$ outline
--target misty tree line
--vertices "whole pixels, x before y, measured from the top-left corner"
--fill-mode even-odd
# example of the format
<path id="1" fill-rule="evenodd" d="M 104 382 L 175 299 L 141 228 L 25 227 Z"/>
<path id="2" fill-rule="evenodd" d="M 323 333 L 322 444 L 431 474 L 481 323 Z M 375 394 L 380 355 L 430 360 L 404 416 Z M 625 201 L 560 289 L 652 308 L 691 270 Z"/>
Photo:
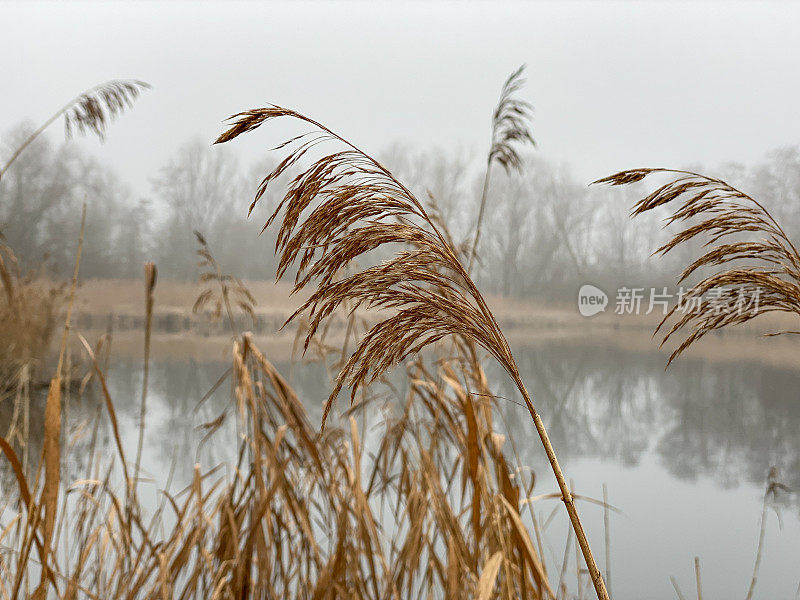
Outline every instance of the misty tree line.
<path id="1" fill-rule="evenodd" d="M 158 266 L 160 279 L 196 280 L 198 273 L 197 242 L 193 230 L 202 231 L 218 260 L 233 273 L 245 278 L 264 279 L 273 276 L 275 264 L 272 254 L 274 238 L 269 231 L 258 238 L 265 211 L 260 210 L 249 220 L 245 217 L 254 190 L 266 168 L 263 164 L 244 171 L 234 156 L 223 148 L 213 148 L 199 139 L 184 144 L 150 180 L 148 194 L 135 197 L 127 184 L 109 167 L 70 143 L 53 144 L 46 136 L 40 136 L 15 163 L 0 183 L 0 230 L 24 267 L 28 269 L 43 265 L 50 274 L 63 277 L 71 272 L 79 226 L 82 202 L 87 203 L 87 221 L 81 271 L 84 278 L 140 278 L 144 261 L 155 261 Z M 23 124 L 2 137 L 0 156 L 6 155 L 30 133 L 31 127 Z"/>
<path id="2" fill-rule="evenodd" d="M 82 202 L 89 206 L 81 271 L 85 278 L 140 278 L 144 261 L 156 261 L 161 279 L 193 280 L 198 274 L 194 229 L 202 232 L 223 269 L 246 279 L 270 279 L 275 275 L 274 230 L 258 234 L 283 188 L 279 181 L 249 219 L 245 217 L 255 189 L 271 162 L 243 166 L 233 154 L 198 139 L 182 145 L 151 180 L 146 197 L 135 197 L 125 183 L 108 167 L 70 143 L 55 144 L 41 136 L 14 165 L 0 183 L 0 230 L 26 269 L 42 264 L 56 277 L 70 273 Z M 568 165 L 556 165 L 536 154 L 529 157 L 522 174 L 507 176 L 498 170 L 492 182 L 475 276 L 487 290 L 507 296 L 545 298 L 573 297 L 581 283 L 594 283 L 611 293 L 620 286 L 669 286 L 695 250 L 689 247 L 667 260 L 652 260 L 649 255 L 667 238 L 658 213 L 630 221 L 630 207 L 648 192 L 644 187 L 613 188 L 588 185 L 573 174 Z M 424 201 L 433 198 L 454 239 L 469 245 L 475 228 L 482 176 L 474 156 L 453 151 L 424 150 L 395 146 L 380 155 L 381 160 Z M 724 179 L 763 202 L 793 237 L 800 239 L 800 147 L 775 149 L 754 167 L 731 163 L 709 170 L 695 165 L 691 169 Z M 3 136 L 0 155 L 7 155 L 31 130 L 22 124 Z"/>
<path id="3" fill-rule="evenodd" d="M 556 165 L 535 153 L 528 158 L 522 175 L 505 176 L 501 170 L 494 176 L 481 244 L 477 277 L 486 288 L 501 295 L 520 298 L 573 299 L 579 287 L 585 283 L 599 284 L 611 297 L 619 287 L 669 288 L 674 293 L 678 274 L 699 255 L 697 244 L 686 243 L 659 259 L 650 255 L 671 237 L 663 226 L 669 210 L 655 211 L 631 219 L 630 212 L 633 205 L 654 189 L 641 184 L 619 188 L 591 185 L 575 176 L 568 165 Z M 441 211 L 456 240 L 470 240 L 474 231 L 481 180 L 480 173 L 470 178 L 468 157 L 440 152 L 416 152 L 395 148 L 385 158 L 396 174 L 420 195 L 428 191 L 436 198 Z M 731 162 L 710 169 L 699 165 L 674 165 L 682 168 L 722 179 L 762 202 L 779 221 L 791 238 L 800 240 L 800 147 L 783 147 L 768 153 L 762 161 L 752 166 Z M 701 268 L 685 285 L 696 282 L 703 273 Z M 597 173 L 598 178 L 611 173 Z"/>

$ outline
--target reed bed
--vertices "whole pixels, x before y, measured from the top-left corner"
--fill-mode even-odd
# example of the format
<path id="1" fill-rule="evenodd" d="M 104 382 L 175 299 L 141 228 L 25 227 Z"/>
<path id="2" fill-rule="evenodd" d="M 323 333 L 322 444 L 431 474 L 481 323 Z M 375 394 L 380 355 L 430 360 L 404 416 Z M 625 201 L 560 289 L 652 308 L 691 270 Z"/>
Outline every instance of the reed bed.
<path id="1" fill-rule="evenodd" d="M 12 465 L 19 495 L 2 513 L 0 597 L 33 596 L 67 598 L 339 598 L 411 598 L 415 597 L 556 598 L 538 540 L 530 536 L 532 511 L 524 512 L 535 481 L 516 466 L 507 440 L 494 429 L 495 402 L 479 364 L 472 362 L 470 351 L 459 343 L 457 354 L 426 363 L 419 359 L 407 364 L 408 391 L 368 434 L 380 440 L 369 453 L 352 414 L 334 421 L 322 432 L 310 421 L 303 403 L 246 333 L 231 345 L 232 401 L 239 429 L 238 460 L 224 476 L 220 468 L 204 470 L 197 464 L 191 486 L 176 494 L 160 489 L 160 506 L 147 516 L 136 498 L 140 483 L 130 477 L 135 467 L 127 462 L 105 376 L 92 354 L 94 384 L 103 398 L 116 449 L 113 461 L 93 460 L 79 480 L 54 480 L 54 461 L 64 458 L 49 444 L 43 449 L 44 476 L 26 474 L 13 448 L 4 443 L 3 451 Z M 385 396 L 375 393 L 364 398 L 365 403 L 385 402 Z"/>
<path id="2" fill-rule="evenodd" d="M 0 305 L 0 398 L 5 398 L 8 393 L 14 394 L 21 378 L 38 382 L 39 375 L 43 373 L 48 349 L 59 328 L 65 306 L 67 286 L 62 282 L 50 282 L 40 270 L 23 273 L 18 265 L 16 256 L 11 248 L 3 243 L 0 236 L 0 280 L 2 287 L 3 301 Z M 25 371 L 26 375 L 21 377 L 21 371 Z"/>
<path id="3" fill-rule="evenodd" d="M 4 598 L 201 598 L 297 597 L 407 598 L 411 597 L 556 598 L 537 544 L 531 539 L 521 513 L 534 484 L 509 462 L 503 436 L 493 429 L 494 401 L 476 353 L 476 340 L 513 370 L 513 358 L 490 312 L 433 219 L 399 182 L 376 164 L 361 174 L 385 179 L 351 188 L 340 200 L 358 200 L 350 222 L 376 217 L 388 209 L 403 222 L 382 229 L 374 222 L 348 239 L 356 245 L 319 264 L 306 280 L 319 275 L 329 287 L 363 249 L 387 243 L 409 243 L 418 253 L 406 256 L 418 265 L 398 301 L 382 298 L 388 310 L 413 300 L 417 313 L 395 313 L 395 324 L 416 325 L 394 341 L 366 330 L 352 358 L 345 360 L 348 343 L 359 336 L 355 311 L 367 298 L 344 292 L 307 321 L 305 348 L 315 345 L 324 359 L 329 352 L 321 322 L 339 308 L 349 312 L 348 330 L 336 363 L 341 369 L 325 411 L 324 424 L 347 374 L 356 375 L 352 398 L 360 394 L 359 408 L 386 399 L 360 384 L 382 378 L 387 369 L 449 334 L 460 334 L 450 352 L 428 364 L 418 357 L 405 364 L 408 390 L 399 400 L 400 414 L 388 412 L 379 425 L 379 445 L 368 454 L 354 417 L 347 415 L 319 431 L 310 421 L 300 399 L 247 334 L 236 332 L 232 305 L 251 316 L 254 299 L 237 278 L 223 274 L 203 236 L 197 233 L 206 289 L 197 299 L 195 311 L 212 306 L 212 318 L 226 311 L 233 333 L 230 378 L 238 432 L 236 464 L 204 470 L 196 464 L 191 485 L 178 494 L 159 488 L 159 507 L 148 515 L 139 499 L 148 379 L 150 329 L 156 273 L 155 265 L 145 265 L 145 365 L 135 462 L 128 460 L 101 356 L 102 342 L 94 348 L 80 335 L 89 369 L 79 390 L 96 389 L 102 402 L 92 425 L 88 467 L 78 480 L 62 468 L 72 446 L 64 443 L 64 408 L 68 410 L 67 343 L 83 238 L 82 224 L 72 284 L 64 298 L 67 306 L 58 361 L 46 395 L 40 459 L 35 467 L 28 462 L 29 436 L 0 438 L 0 449 L 10 467 L 13 492 L 4 494 L 0 512 L 0 595 Z M 103 137 L 108 122 L 126 109 L 147 85 L 137 81 L 112 81 L 84 92 L 55 113 L 18 148 L 0 170 L 1 177 L 35 137 L 63 115 L 68 136 L 73 127 Z M 4 247 L 0 271 L 7 300 L 2 319 L 9 322 L 33 308 L 33 297 L 13 274 L 13 253 Z M 10 354 L 28 364 L 45 350 L 56 330 L 53 308 L 38 328 L 19 323 L 20 344 L 10 346 Z M 507 110 L 498 116 L 501 138 L 491 160 L 507 166 L 516 161 L 515 151 L 503 151 L 519 136 L 513 131 L 521 105 L 506 97 Z M 354 148 L 352 155 L 333 155 L 317 176 L 369 159 Z M 113 434 L 113 459 L 103 460 L 97 434 L 103 417 Z M 452 284 L 420 261 L 433 258 L 437 266 L 456 271 L 462 280 Z M 225 414 L 206 426 L 210 435 L 221 435 Z M 302 247 L 296 245 L 280 263 L 283 273 Z M 433 228 L 434 237 L 411 222 L 419 216 Z M 294 226 L 285 221 L 279 238 L 286 243 Z M 415 275 L 429 278 L 430 288 L 414 287 Z M 299 157 L 295 154 L 277 170 L 284 171 Z M 317 294 L 305 307 L 317 306 L 324 299 Z M 514 75 L 506 85 L 509 94 L 517 88 Z M 465 328 L 457 324 L 466 316 L 473 322 Z M 17 400 L 30 405 L 30 395 Z M 575 511 L 573 497 L 564 498 Z"/>
<path id="4" fill-rule="evenodd" d="M 541 531 L 529 500 L 536 480 L 514 459 L 513 443 L 498 432 L 494 422 L 498 407 L 471 341 L 463 339 L 437 349 L 433 356 L 416 358 L 402 365 L 408 391 L 361 389 L 357 406 L 321 430 L 310 420 L 302 401 L 248 334 L 237 334 L 231 317 L 231 407 L 205 426 L 209 436 L 224 436 L 224 420 L 234 418 L 238 435 L 226 442 L 237 448 L 235 463 L 205 469 L 196 463 L 190 485 L 174 494 L 168 482 L 156 482 L 157 503 L 149 512 L 140 499 L 149 484 L 140 476 L 150 332 L 147 326 L 144 348 L 145 371 L 135 463 L 129 461 L 100 351 L 80 336 L 89 370 L 78 391 L 95 390 L 102 408 L 78 428 L 90 439 L 81 452 L 90 458 L 80 474 L 65 468 L 78 438 L 63 430 L 70 401 L 64 382 L 66 341 L 80 262 L 81 236 L 69 293 L 58 364 L 49 386 L 42 427 L 43 446 L 36 466 L 19 457 L 20 448 L 26 451 L 28 439 L 0 440 L 0 449 L 11 469 L 0 510 L 0 597 L 5 598 L 354 598 L 555 598 L 566 593 L 563 571 L 554 586 L 543 558 Z M 324 327 L 316 331 L 310 344 L 334 371 L 343 366 L 348 344 L 363 332 L 353 311 L 342 349 L 326 343 Z M 226 286 L 239 283 L 225 275 L 200 236 L 202 261 L 215 275 L 203 279 L 218 286 L 224 306 Z M 145 265 L 145 314 L 152 314 L 156 267 Z M 382 416 L 368 431 L 359 428 L 353 414 L 371 407 Z M 101 447 L 98 432 L 104 425 L 111 431 L 112 448 Z M 236 289 L 247 299 L 247 289 Z"/>

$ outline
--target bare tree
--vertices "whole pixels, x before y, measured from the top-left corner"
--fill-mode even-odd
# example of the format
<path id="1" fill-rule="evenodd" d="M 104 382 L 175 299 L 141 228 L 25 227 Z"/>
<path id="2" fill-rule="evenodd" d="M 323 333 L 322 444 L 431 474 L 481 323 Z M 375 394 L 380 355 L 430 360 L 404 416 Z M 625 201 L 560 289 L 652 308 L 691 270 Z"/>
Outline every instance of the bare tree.
<path id="1" fill-rule="evenodd" d="M 212 244 L 218 247 L 217 236 L 224 231 L 233 219 L 240 220 L 247 204 L 243 189 L 243 181 L 238 162 L 232 154 L 221 149 L 211 147 L 198 138 L 183 145 L 153 181 L 153 193 L 159 210 L 163 215 L 158 238 L 157 261 L 166 278 L 194 279 L 196 272 L 194 251 L 195 241 L 193 231 L 198 230 L 207 232 Z"/>

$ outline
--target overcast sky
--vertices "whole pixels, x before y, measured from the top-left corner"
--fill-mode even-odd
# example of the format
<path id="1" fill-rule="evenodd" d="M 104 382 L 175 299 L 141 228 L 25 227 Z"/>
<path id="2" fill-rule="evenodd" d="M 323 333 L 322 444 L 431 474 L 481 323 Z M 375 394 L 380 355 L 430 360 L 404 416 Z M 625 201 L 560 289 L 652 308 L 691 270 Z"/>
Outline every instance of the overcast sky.
<path id="1" fill-rule="evenodd" d="M 86 145 L 104 156 L 137 191 L 147 191 L 149 179 L 184 141 L 198 135 L 210 142 L 221 130 L 221 121 L 233 112 L 272 102 L 304 111 L 376 154 L 396 140 L 417 146 L 456 146 L 482 154 L 486 150 L 490 114 L 505 76 L 522 62 L 528 64 L 528 83 L 523 93 L 535 106 L 534 133 L 543 155 L 569 164 L 585 182 L 621 169 L 643 166 L 715 165 L 728 160 L 753 163 L 774 147 L 800 142 L 800 3 L 668 2 L 442 3 L 233 3 L 44 3 L 0 1 L 0 134 L 22 119 L 42 120 L 81 90 L 109 78 L 128 77 L 143 79 L 154 86 L 131 113 L 112 126 L 105 146 L 93 141 Z M 246 161 L 257 160 L 277 137 L 259 131 L 237 146 Z"/>

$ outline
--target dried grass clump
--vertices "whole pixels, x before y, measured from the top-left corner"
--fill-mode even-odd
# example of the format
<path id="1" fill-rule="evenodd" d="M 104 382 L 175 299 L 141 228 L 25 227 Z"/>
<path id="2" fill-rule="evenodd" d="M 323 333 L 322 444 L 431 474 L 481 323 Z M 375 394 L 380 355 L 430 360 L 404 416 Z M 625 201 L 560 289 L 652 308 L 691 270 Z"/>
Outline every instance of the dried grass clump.
<path id="1" fill-rule="evenodd" d="M 667 225 L 679 224 L 681 228 L 670 240 L 654 253 L 664 255 L 676 247 L 695 239 L 705 239 L 704 252 L 683 270 L 678 279 L 680 285 L 698 270 L 705 269 L 712 271 L 689 290 L 682 302 L 671 309 L 659 325 L 657 332 L 670 320 L 674 322 L 664 336 L 662 344 L 678 331 L 685 329 L 691 330 L 669 358 L 670 363 L 693 343 L 711 331 L 748 321 L 763 313 L 776 311 L 800 314 L 800 255 L 792 242 L 776 220 L 762 204 L 721 180 L 690 172 L 667 169 L 638 169 L 621 172 L 595 182 L 621 186 L 637 182 L 652 174 L 667 173 L 674 176 L 673 180 L 661 186 L 634 206 L 632 214 L 636 216 L 674 202 L 677 206 L 667 220 Z M 714 302 L 702 301 L 711 290 L 720 290 Z M 687 310 L 699 301 L 700 310 Z M 800 332 L 782 331 L 771 335 Z"/>
<path id="2" fill-rule="evenodd" d="M 344 385 L 351 386 L 351 403 L 357 391 L 423 348 L 450 335 L 486 349 L 499 362 L 517 386 L 530 413 L 560 487 L 561 493 L 599 598 L 608 598 L 602 578 L 592 555 L 571 495 L 542 421 L 534 407 L 505 338 L 481 294 L 458 259 L 457 254 L 419 200 L 378 161 L 320 123 L 293 110 L 274 105 L 233 115 L 231 127 L 217 139 L 217 143 L 227 142 L 274 119 L 287 117 L 312 127 L 312 131 L 287 140 L 277 147 L 288 154 L 261 182 L 250 210 L 259 202 L 271 182 L 318 150 L 321 155 L 290 182 L 287 192 L 264 227 L 281 218 L 275 250 L 280 256 L 277 278 L 283 276 L 292 264 L 297 268 L 294 292 L 316 283 L 316 289 L 289 320 L 306 313 L 309 322 L 305 344 L 306 349 L 324 320 L 345 304 L 351 313 L 361 307 L 381 310 L 384 318 L 368 330 L 340 372 L 323 411 L 323 429 L 331 408 Z M 390 260 L 357 271 L 354 261 L 380 247 L 399 247 Z M 331 142 L 340 148 L 325 154 L 322 146 Z"/>
<path id="3" fill-rule="evenodd" d="M 0 296 L 0 397 L 17 387 L 20 371 L 24 368 L 34 380 L 40 372 L 63 313 L 66 297 L 66 287 L 64 283 L 51 283 L 40 272 L 22 273 L 12 250 L 0 241 L 0 280 L 3 292 Z"/>
<path id="4" fill-rule="evenodd" d="M 90 463 L 84 480 L 60 482 L 63 496 L 52 519 L 41 516 L 42 505 L 34 500 L 43 487 L 15 467 L 20 496 L 17 508 L 0 513 L 0 542 L 9 550 L 0 561 L 0 596 L 28 595 L 41 573 L 38 563 L 45 560 L 45 576 L 36 588 L 59 598 L 389 598 L 466 597 L 481 598 L 555 598 L 538 541 L 532 539 L 525 524 L 533 485 L 506 457 L 507 443 L 493 428 L 495 406 L 480 366 L 465 359 L 439 362 L 433 371 L 418 360 L 408 367 L 410 385 L 400 414 L 375 425 L 379 442 L 372 452 L 365 452 L 365 441 L 352 418 L 332 424 L 322 434 L 312 425 L 299 398 L 247 335 L 235 341 L 232 354 L 233 396 L 242 431 L 237 464 L 227 477 L 217 468 L 203 472 L 197 465 L 191 485 L 177 495 L 162 490 L 160 507 L 145 516 L 134 495 L 116 493 L 110 466 Z M 116 431 L 114 405 L 107 396 L 108 416 Z M 103 372 L 97 369 L 96 380 L 107 395 Z M 5 453 L 14 466 L 17 457 L 10 448 Z M 117 460 L 124 466 L 125 457 L 118 445 Z"/>
<path id="5" fill-rule="evenodd" d="M 538 541 L 534 544 L 525 525 L 534 481 L 506 459 L 504 439 L 493 430 L 494 400 L 469 342 L 458 343 L 456 360 L 442 360 L 432 369 L 419 361 L 408 365 L 409 386 L 400 415 L 377 423 L 378 446 L 365 453 L 365 440 L 352 418 L 320 432 L 311 424 L 301 400 L 246 334 L 235 339 L 232 355 L 232 398 L 239 424 L 237 462 L 228 470 L 195 468 L 192 484 L 178 495 L 161 489 L 159 506 L 149 513 L 139 502 L 138 485 L 124 451 L 114 404 L 100 363 L 88 343 L 81 338 L 93 370 L 89 382 L 99 388 L 116 450 L 110 463 L 97 445 L 99 423 L 82 425 L 82 430 L 93 430 L 85 474 L 74 482 L 61 467 L 69 457 L 70 444 L 62 444 L 62 386 L 66 343 L 82 245 L 82 225 L 59 361 L 47 395 L 41 457 L 37 468 L 28 470 L 12 445 L 0 437 L 0 452 L 10 464 L 17 494 L 5 494 L 0 511 L 0 597 L 114 598 L 407 598 L 412 597 L 555 598 Z M 146 311 L 152 312 L 155 266 L 145 265 Z M 225 414 L 203 428 L 218 436 Z M 364 395 L 364 404 L 381 399 Z M 531 510 L 534 531 L 539 528 Z"/>

